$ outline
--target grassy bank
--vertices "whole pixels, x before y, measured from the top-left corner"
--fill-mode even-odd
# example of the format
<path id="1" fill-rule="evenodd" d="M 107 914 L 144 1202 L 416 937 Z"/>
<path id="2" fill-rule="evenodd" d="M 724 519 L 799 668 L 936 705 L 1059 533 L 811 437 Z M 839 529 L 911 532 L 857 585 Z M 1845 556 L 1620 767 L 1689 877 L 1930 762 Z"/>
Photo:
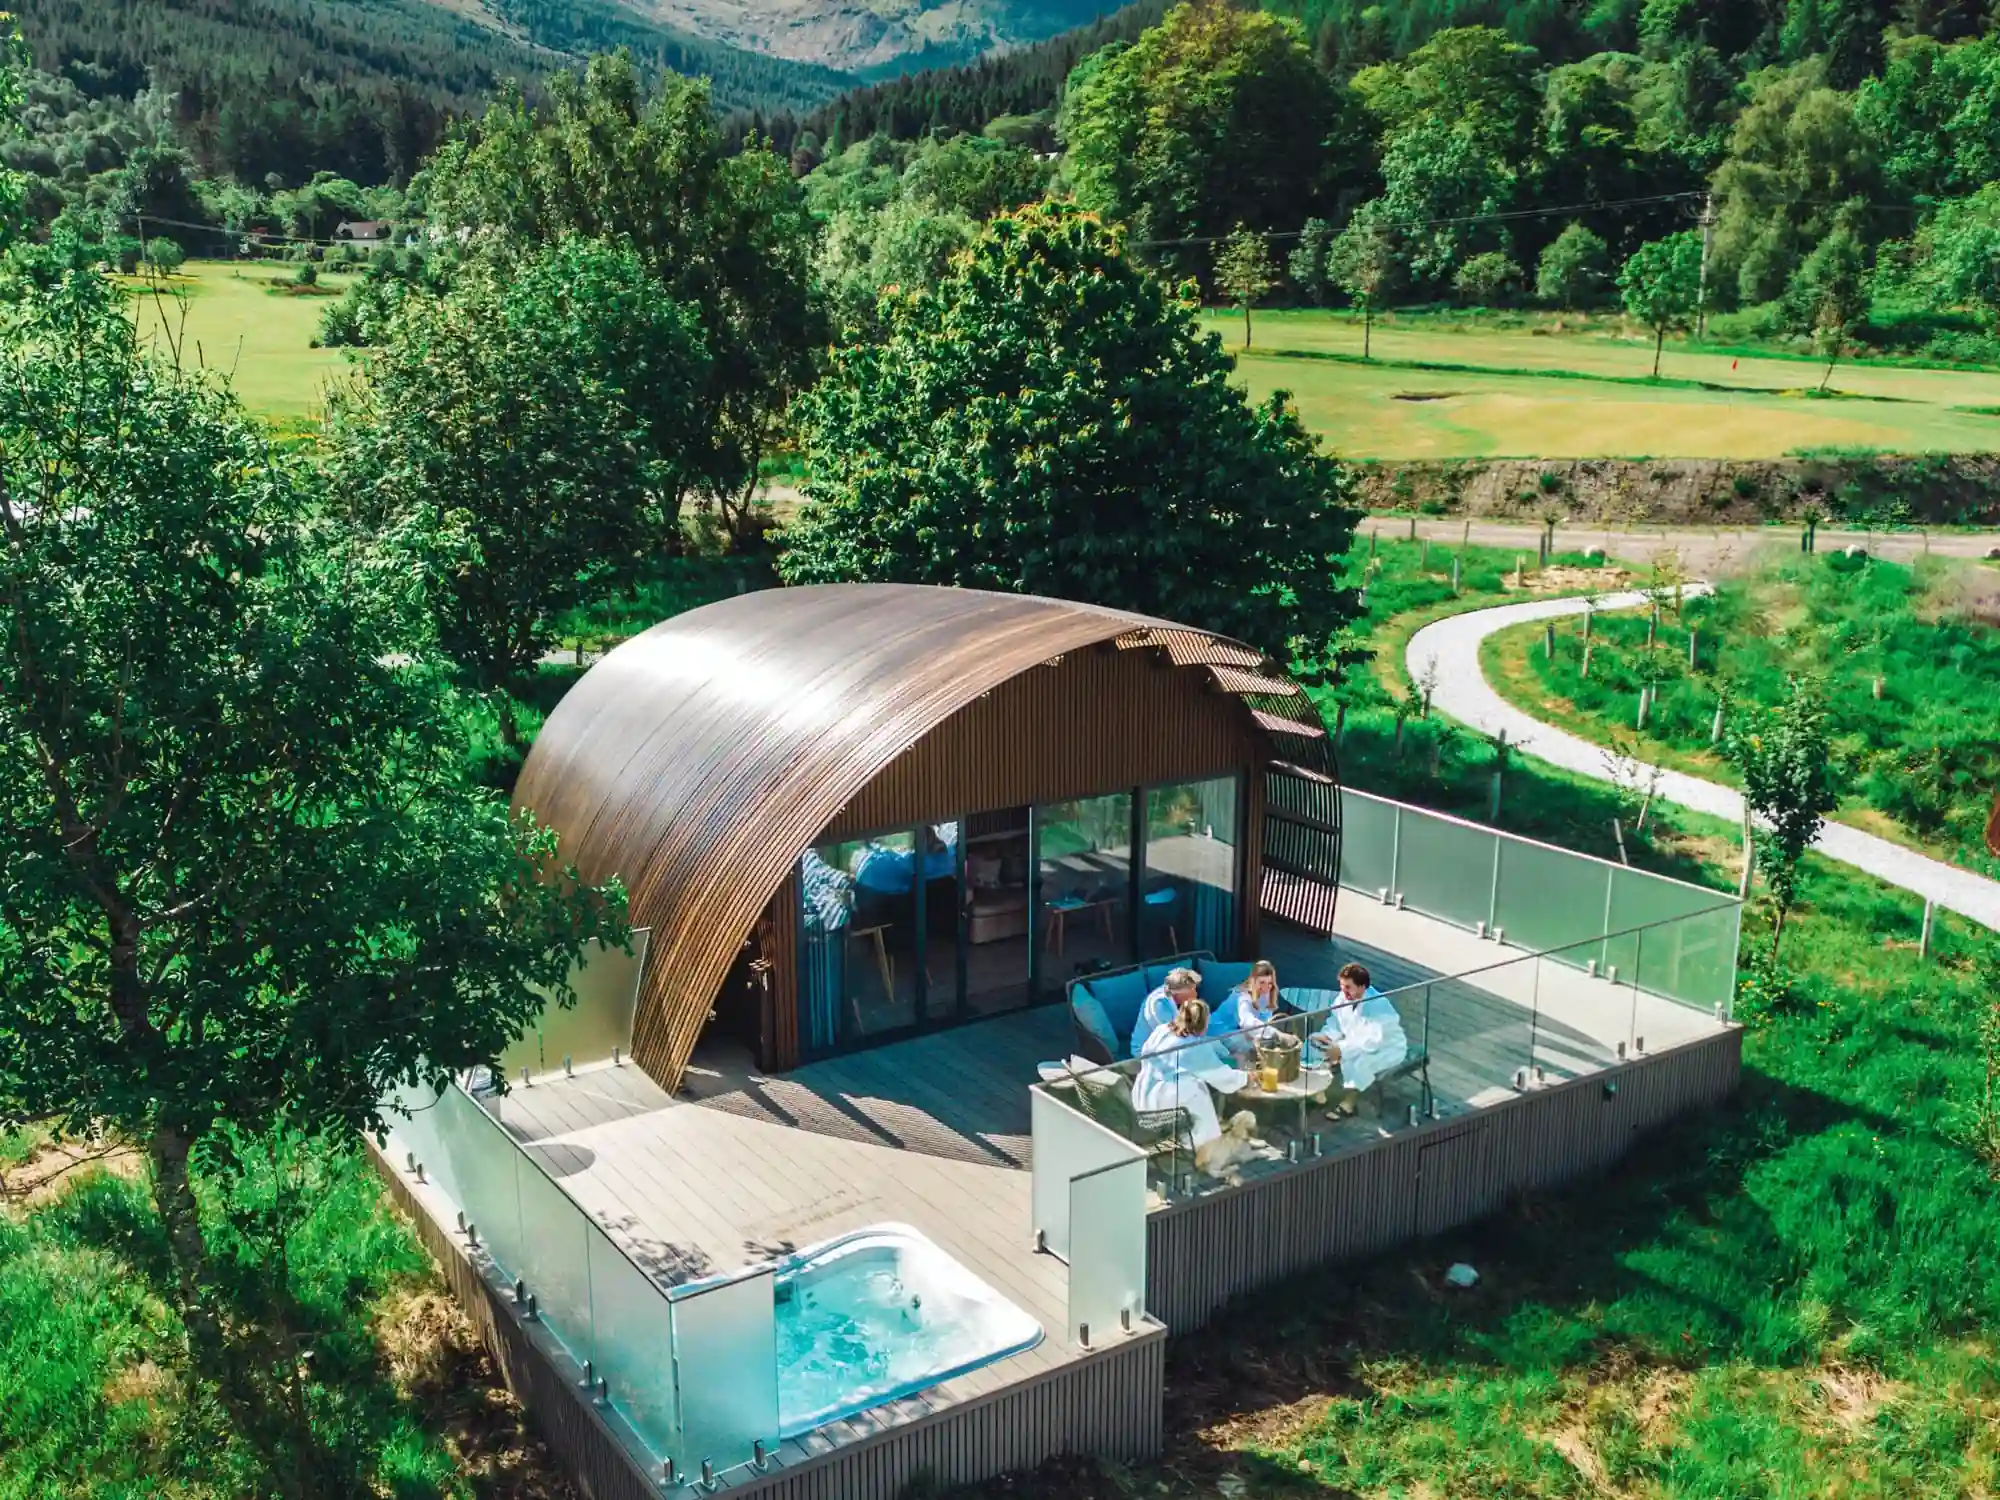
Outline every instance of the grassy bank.
<path id="1" fill-rule="evenodd" d="M 1599 744 L 1621 744 L 1646 761 L 1726 783 L 1735 775 L 1710 744 L 1716 708 L 1724 702 L 1768 707 L 1779 701 L 1794 675 L 1820 681 L 1832 708 L 1839 750 L 1853 770 L 1841 819 L 1978 870 L 1993 870 L 1982 833 L 2000 771 L 2000 633 L 1979 618 L 2000 609 L 2000 594 L 1985 569 L 1935 562 L 1912 567 L 1817 554 L 1789 558 L 1742 579 L 1724 580 L 1715 596 L 1666 613 L 1651 641 L 1645 612 L 1601 616 L 1593 626 L 1589 675 L 1584 676 L 1581 621 L 1558 621 L 1555 656 L 1546 655 L 1541 626 L 1504 632 L 1486 641 L 1482 663 L 1495 688 L 1526 711 Z M 1644 733 L 1637 732 L 1637 694 L 1649 682 L 1656 691 Z"/>
<path id="2" fill-rule="evenodd" d="M 116 1155 L 46 1181 L 56 1164 L 41 1146 L 18 1140 L 0 1149 L 0 1405 L 0 1500 L 237 1500 L 263 1492 L 255 1462 L 211 1395 L 188 1374 L 185 1332 L 173 1310 L 161 1226 L 133 1163 Z M 315 1150 L 301 1161 L 298 1182 L 311 1208 L 284 1245 L 286 1279 L 307 1351 L 297 1392 L 321 1444 L 352 1477 L 351 1493 L 416 1500 L 566 1500 L 570 1490 L 558 1481 L 411 1230 L 386 1208 L 377 1180 L 357 1150 Z"/>

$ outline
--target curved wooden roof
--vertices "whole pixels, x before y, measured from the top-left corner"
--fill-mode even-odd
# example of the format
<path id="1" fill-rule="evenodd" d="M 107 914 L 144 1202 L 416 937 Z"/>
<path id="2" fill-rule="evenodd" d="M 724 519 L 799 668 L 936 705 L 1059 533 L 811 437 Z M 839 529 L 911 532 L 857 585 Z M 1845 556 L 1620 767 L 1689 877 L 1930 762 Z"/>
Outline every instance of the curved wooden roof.
<path id="1" fill-rule="evenodd" d="M 1325 734 L 1304 696 L 1256 650 L 1185 627 L 1064 600 L 926 586 L 849 584 L 777 589 L 738 596 L 670 619 L 614 649 L 570 690 L 545 723 L 518 782 L 514 803 L 558 830 L 561 857 L 593 883 L 621 876 L 629 893 L 633 925 L 652 929 L 635 1022 L 633 1055 L 668 1087 L 676 1086 L 740 943 L 811 841 L 882 768 L 958 709 L 1004 681 L 1066 652 L 1102 643 L 1163 650 L 1176 665 L 1230 674 L 1219 686 L 1243 696 L 1274 742 L 1274 759 L 1321 763 Z"/>

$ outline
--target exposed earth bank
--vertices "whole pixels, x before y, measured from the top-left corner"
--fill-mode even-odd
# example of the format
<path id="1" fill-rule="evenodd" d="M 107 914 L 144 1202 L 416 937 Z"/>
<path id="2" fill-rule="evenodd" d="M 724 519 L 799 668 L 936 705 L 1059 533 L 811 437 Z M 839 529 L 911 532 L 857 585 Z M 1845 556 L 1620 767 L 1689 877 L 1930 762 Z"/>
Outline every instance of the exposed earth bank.
<path id="1" fill-rule="evenodd" d="M 1839 522 L 1883 526 L 1905 524 L 2000 525 L 2000 454 L 1816 457 L 1768 461 L 1664 459 L 1381 461 L 1355 465 L 1362 502 L 1371 510 L 1415 510 L 1426 514 L 1535 520 L 1553 512 L 1567 519 L 1606 523 L 1745 525 L 1817 515 Z"/>

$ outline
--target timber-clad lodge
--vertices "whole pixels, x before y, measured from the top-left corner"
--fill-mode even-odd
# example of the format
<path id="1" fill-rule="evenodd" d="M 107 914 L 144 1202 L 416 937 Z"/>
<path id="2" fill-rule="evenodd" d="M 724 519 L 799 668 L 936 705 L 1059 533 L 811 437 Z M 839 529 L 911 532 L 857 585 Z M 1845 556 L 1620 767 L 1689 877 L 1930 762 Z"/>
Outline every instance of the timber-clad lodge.
<path id="1" fill-rule="evenodd" d="M 587 880 L 624 882 L 636 935 L 630 952 L 600 952 L 579 977 L 579 1006 L 550 1012 L 505 1058 L 505 1081 L 470 1075 L 435 1097 L 398 1097 L 383 1165 L 554 1451 L 590 1497 L 705 1492 L 892 1500 L 916 1477 L 961 1484 L 1073 1453 L 1139 1460 L 1160 1450 L 1165 1343 L 1277 1280 L 1344 1259 L 1387 1253 L 1496 1210 L 1513 1194 L 1614 1167 L 1638 1132 L 1722 1099 L 1738 1079 L 1741 1035 L 1731 1021 L 1739 909 L 1717 894 L 1345 789 L 1312 698 L 1254 648 L 1182 625 L 1053 599 L 905 585 L 837 585 L 746 594 L 678 616 L 619 646 L 583 676 L 545 723 L 515 792 Z"/>

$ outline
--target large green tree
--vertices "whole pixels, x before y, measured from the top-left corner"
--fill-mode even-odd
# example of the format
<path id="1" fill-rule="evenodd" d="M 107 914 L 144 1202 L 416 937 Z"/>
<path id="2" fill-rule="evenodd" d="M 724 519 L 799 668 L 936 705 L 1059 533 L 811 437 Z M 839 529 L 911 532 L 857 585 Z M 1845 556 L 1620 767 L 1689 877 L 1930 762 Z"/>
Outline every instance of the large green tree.
<path id="1" fill-rule="evenodd" d="M 1972 194 L 1942 203 L 1915 239 L 1917 281 L 1941 307 L 1971 309 L 1990 323 L 2000 321 L 2000 183 L 1990 183 Z"/>
<path id="2" fill-rule="evenodd" d="M 467 269 L 447 296 L 411 292 L 400 301 L 359 391 L 336 417 L 336 492 L 366 521 L 398 526 L 439 560 L 425 574 L 440 645 L 478 688 L 495 696 L 503 734 L 512 746 L 519 738 L 509 693 L 552 646 L 559 614 L 629 579 L 640 561 L 671 545 L 675 500 L 706 456 L 696 410 L 710 361 L 694 312 L 671 300 L 631 250 L 578 238 L 528 253 L 503 276 L 483 263 Z"/>
<path id="3" fill-rule="evenodd" d="M 1544 302 L 1570 311 L 1600 294 L 1608 279 L 1608 247 L 1603 239 L 1579 222 L 1573 222 L 1544 249 L 1537 267 L 1536 296 Z"/>
<path id="4" fill-rule="evenodd" d="M 702 461 L 685 470 L 681 491 L 668 496 L 668 518 L 676 522 L 689 497 L 744 508 L 790 397 L 809 380 L 826 331 L 811 274 L 815 228 L 787 164 L 768 150 L 727 151 L 703 82 L 675 78 L 650 94 L 629 57 L 594 58 L 583 77 L 565 74 L 551 80 L 546 108 L 533 108 L 517 94 L 505 95 L 440 152 L 413 189 L 435 228 L 464 235 L 470 254 L 506 266 L 525 252 L 574 236 L 627 243 L 674 301 L 697 312 L 711 364 L 690 408 L 702 438 Z"/>
<path id="5" fill-rule="evenodd" d="M 1879 154 L 1885 190 L 1922 201 L 1966 193 L 2000 177 L 2000 35 L 1948 45 L 1917 35 L 1896 41 L 1880 77 L 1866 80 L 1855 93 L 1855 117 Z"/>
<path id="6" fill-rule="evenodd" d="M 1700 307 L 1702 237 L 1693 231 L 1685 231 L 1641 246 L 1626 262 L 1620 273 L 1619 284 L 1626 312 L 1655 332 L 1656 344 L 1652 377 L 1659 377 L 1665 335 L 1668 331 L 1691 326 Z"/>
<path id="7" fill-rule="evenodd" d="M 1828 361 L 1819 389 L 1826 391 L 1840 355 L 1870 310 L 1872 278 L 1865 247 L 1853 229 L 1842 223 L 1816 247 L 1791 278 L 1781 305 L 1787 323 L 1793 332 L 1805 336 Z"/>
<path id="8" fill-rule="evenodd" d="M 1313 673 L 1327 668 L 1331 639 L 1355 611 L 1341 566 L 1354 522 L 1341 469 L 1317 449 L 1283 395 L 1253 406 L 1231 382 L 1231 364 L 1195 312 L 1132 262 L 1094 217 L 1053 205 L 998 217 L 934 290 L 888 301 L 883 338 L 838 350 L 829 374 L 801 403 L 799 417 L 807 455 L 806 504 L 786 533 L 779 567 L 787 581 L 894 580 L 1038 593 L 1134 609 L 1241 637 Z"/>
<path id="9" fill-rule="evenodd" d="M 1513 208 L 1533 159 L 1536 130 L 1535 54 L 1491 27 L 1464 27 L 1443 31 L 1402 63 L 1367 69 L 1354 80 L 1382 134 L 1382 195 L 1374 210 L 1403 239 L 1411 279 L 1435 292 L 1449 287 L 1457 270 L 1475 254 L 1512 251 L 1508 227 L 1499 217 Z"/>
<path id="10" fill-rule="evenodd" d="M 1178 6 L 1134 45 L 1108 47 L 1075 70 L 1067 84 L 1058 128 L 1067 148 L 1065 168 L 1080 204 L 1130 228 L 1136 247 L 1158 262 L 1196 275 L 1207 271 L 1205 245 L 1172 242 L 1219 239 L 1240 223 L 1254 230 L 1292 230 L 1345 183 L 1359 180 L 1368 163 L 1359 114 L 1350 97 L 1317 67 L 1296 24 L 1261 12 L 1206 0 Z"/>
<path id="11" fill-rule="evenodd" d="M 228 1406 L 235 1428 L 274 1458 L 267 1491 L 295 1495 L 368 1493 L 381 1485 L 309 1446 L 315 1394 L 296 1329 L 226 1295 L 236 1275 L 213 1250 L 195 1187 L 204 1170 L 226 1177 L 236 1145 L 286 1127 L 349 1133 L 379 1123 L 377 1102 L 392 1084 L 494 1061 L 552 994 L 568 996 L 571 964 L 615 915 L 599 894 L 536 878 L 552 847 L 466 778 L 451 697 L 406 621 L 404 572 L 312 520 L 312 483 L 218 387 L 146 353 L 115 293 L 76 246 L 60 241 L 0 310 L 0 827 L 0 1127 L 38 1119 L 75 1134 L 105 1128 L 144 1152 L 165 1233 L 163 1249 L 196 1366 Z"/>
<path id="12" fill-rule="evenodd" d="M 1855 118 L 1853 96 L 1828 86 L 1823 62 L 1811 59 L 1788 70 L 1767 69 L 1749 81 L 1752 97 L 1733 128 L 1730 158 L 1718 169 L 1714 181 L 1715 228 L 1709 286 L 1734 293 L 1743 303 L 1761 303 L 1780 297 L 1792 272 L 1843 216 L 1854 221 L 1877 192 L 1878 176 L 1874 146 Z"/>

